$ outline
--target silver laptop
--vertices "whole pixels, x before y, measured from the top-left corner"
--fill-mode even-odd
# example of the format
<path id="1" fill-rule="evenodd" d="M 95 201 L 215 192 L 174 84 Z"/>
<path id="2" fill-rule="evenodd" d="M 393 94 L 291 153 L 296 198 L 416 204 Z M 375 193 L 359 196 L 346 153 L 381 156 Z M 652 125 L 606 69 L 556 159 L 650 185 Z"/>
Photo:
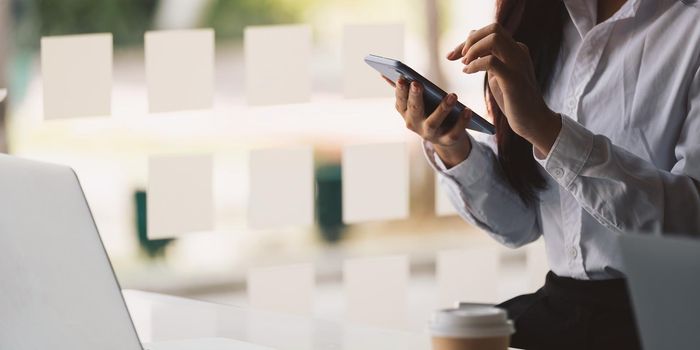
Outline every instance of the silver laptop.
<path id="1" fill-rule="evenodd" d="M 700 240 L 694 239 L 665 237 L 637 234 L 625 234 L 620 236 L 619 243 L 628 279 L 628 282 L 642 344 L 644 350 L 671 349 L 700 349 Z"/>
<path id="2" fill-rule="evenodd" d="M 0 154 L 0 349 L 25 350 L 61 349 L 82 350 L 138 350 L 142 348 L 124 301 L 118 284 L 75 173 L 68 167 L 35 162 Z M 184 349 L 186 344 L 188 349 L 260 349 L 242 342 L 213 338 L 206 339 L 150 344 L 151 349 Z"/>

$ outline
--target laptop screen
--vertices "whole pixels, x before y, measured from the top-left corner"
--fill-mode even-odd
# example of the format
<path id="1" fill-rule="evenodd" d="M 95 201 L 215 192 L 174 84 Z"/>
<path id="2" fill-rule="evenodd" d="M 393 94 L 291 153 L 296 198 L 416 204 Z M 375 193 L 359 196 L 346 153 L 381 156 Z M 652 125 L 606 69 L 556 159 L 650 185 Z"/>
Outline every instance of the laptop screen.
<path id="1" fill-rule="evenodd" d="M 45 164 L 2 155 L 0 161 L 0 263 L 0 349 L 55 349 L 88 350 L 101 349 L 136 350 L 141 348 L 112 269 L 77 178 L 70 168 Z"/>

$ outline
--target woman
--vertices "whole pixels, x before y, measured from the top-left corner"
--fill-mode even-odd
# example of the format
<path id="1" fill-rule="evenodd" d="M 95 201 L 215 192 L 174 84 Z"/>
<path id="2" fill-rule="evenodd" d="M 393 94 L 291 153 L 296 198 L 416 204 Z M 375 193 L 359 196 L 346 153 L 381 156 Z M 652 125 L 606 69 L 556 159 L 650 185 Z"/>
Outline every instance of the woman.
<path id="1" fill-rule="evenodd" d="M 550 268 L 544 287 L 533 294 L 520 296 L 502 304 L 517 324 L 511 346 L 530 349 L 629 349 L 640 348 L 625 284 L 623 267 L 615 243 L 615 235 L 643 232 L 700 232 L 700 53 L 700 11 L 687 0 L 501 0 L 497 2 L 497 23 L 471 32 L 465 41 L 448 54 L 448 60 L 463 60 L 465 74 L 486 71 L 485 93 L 488 109 L 496 127 L 496 136 L 481 143 L 464 131 L 471 114 L 468 110 L 453 129 L 439 135 L 438 127 L 458 97 L 450 93 L 435 112 L 426 117 L 423 111 L 421 85 L 400 81 L 396 88 L 396 107 L 409 127 L 423 138 L 426 155 L 463 218 L 488 232 L 497 240 L 509 247 L 519 247 L 544 236 Z"/>

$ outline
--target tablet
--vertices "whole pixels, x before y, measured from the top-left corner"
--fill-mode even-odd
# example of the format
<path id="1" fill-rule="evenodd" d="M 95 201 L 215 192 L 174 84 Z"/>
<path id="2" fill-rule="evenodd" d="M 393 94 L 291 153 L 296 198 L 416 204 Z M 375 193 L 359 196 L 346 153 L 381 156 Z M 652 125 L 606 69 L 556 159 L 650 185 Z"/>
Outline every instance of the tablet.
<path id="1" fill-rule="evenodd" d="M 395 83 L 402 75 L 408 82 L 417 81 L 424 87 L 424 108 L 426 116 L 433 112 L 445 97 L 447 93 L 403 63 L 396 60 L 375 55 L 369 55 L 364 58 L 366 63 L 393 82 Z M 492 135 L 495 134 L 495 127 L 479 115 L 473 112 L 471 120 L 467 127 L 469 129 Z M 458 101 L 443 122 L 440 128 L 444 130 L 449 130 L 454 126 L 462 112 L 466 107 Z"/>

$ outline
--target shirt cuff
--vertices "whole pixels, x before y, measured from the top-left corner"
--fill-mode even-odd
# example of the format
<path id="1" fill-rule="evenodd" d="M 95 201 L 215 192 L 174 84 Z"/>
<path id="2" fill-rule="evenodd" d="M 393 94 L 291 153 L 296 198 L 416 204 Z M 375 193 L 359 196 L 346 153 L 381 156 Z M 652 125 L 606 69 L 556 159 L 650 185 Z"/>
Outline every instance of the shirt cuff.
<path id="1" fill-rule="evenodd" d="M 563 187 L 568 188 L 580 173 L 590 156 L 593 146 L 595 135 L 583 126 L 565 115 L 561 115 L 562 126 L 559 134 L 546 158 L 542 159 L 537 157 L 533 147 L 533 155 L 537 162 Z"/>
<path id="2" fill-rule="evenodd" d="M 433 169 L 439 173 L 455 180 L 461 185 L 466 187 L 475 183 L 481 179 L 485 174 L 489 166 L 487 151 L 486 147 L 477 141 L 469 134 L 469 139 L 471 143 L 471 149 L 469 155 L 465 160 L 451 168 L 448 169 L 435 151 L 433 144 L 427 141 L 423 141 L 424 151 L 425 155 Z"/>

